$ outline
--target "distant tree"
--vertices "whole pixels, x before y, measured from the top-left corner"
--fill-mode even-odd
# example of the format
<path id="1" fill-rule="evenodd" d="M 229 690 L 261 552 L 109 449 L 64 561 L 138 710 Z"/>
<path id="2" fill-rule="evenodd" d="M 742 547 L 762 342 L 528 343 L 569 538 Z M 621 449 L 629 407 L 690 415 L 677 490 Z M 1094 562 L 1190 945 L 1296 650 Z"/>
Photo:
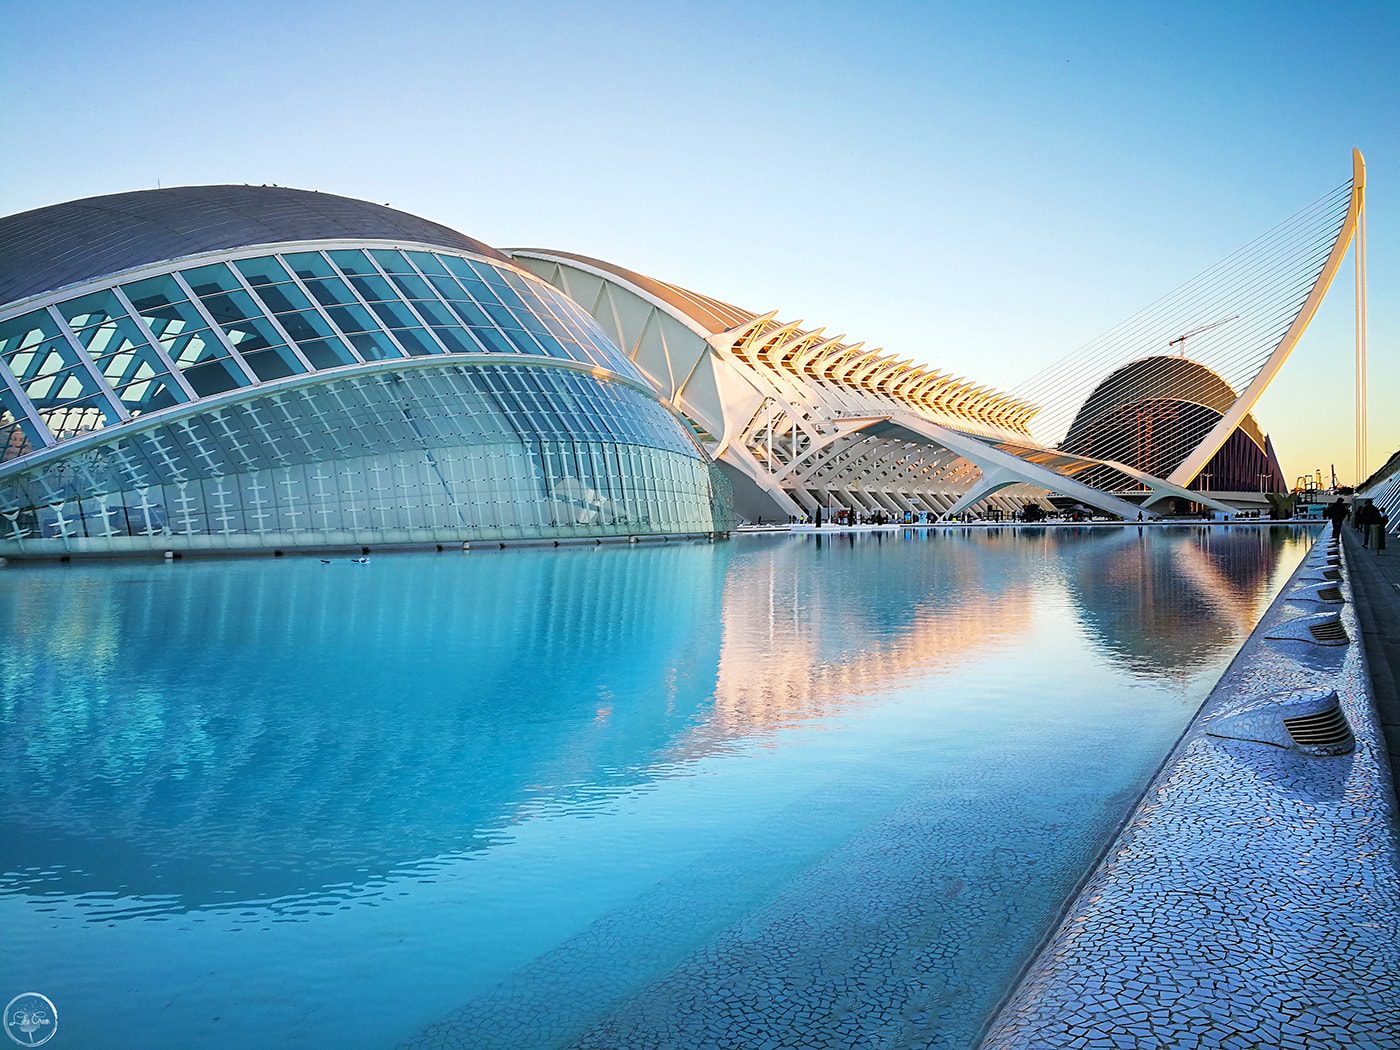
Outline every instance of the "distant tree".
<path id="1" fill-rule="evenodd" d="M 1270 506 L 1270 517 L 1277 520 L 1289 519 L 1294 516 L 1296 505 L 1296 496 L 1291 494 L 1267 493 L 1266 497 Z"/>
<path id="2" fill-rule="evenodd" d="M 1030 523 L 1040 522 L 1045 520 L 1046 515 L 1043 507 L 1036 503 L 1026 503 L 1022 510 L 1022 517 L 1023 521 Z"/>

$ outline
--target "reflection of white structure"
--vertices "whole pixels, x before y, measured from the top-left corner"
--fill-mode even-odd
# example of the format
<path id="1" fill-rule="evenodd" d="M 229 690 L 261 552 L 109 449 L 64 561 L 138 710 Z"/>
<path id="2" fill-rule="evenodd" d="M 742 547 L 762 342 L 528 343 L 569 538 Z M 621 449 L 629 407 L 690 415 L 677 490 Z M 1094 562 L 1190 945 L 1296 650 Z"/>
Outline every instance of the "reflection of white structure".
<path id="1" fill-rule="evenodd" d="M 1235 432 L 1307 327 L 1351 242 L 1364 202 L 1364 166 L 1357 152 L 1352 180 L 1204 276 L 1212 311 L 1217 300 L 1231 325 L 1194 326 L 1198 289 L 1168 297 L 1114 332 L 1108 347 L 1045 377 L 1029 398 L 996 391 L 796 322 L 748 311 L 596 259 L 565 252 L 525 249 L 510 253 L 517 264 L 546 279 L 585 307 L 668 401 L 686 416 L 735 482 L 736 507 L 749 518 L 809 513 L 831 505 L 870 512 L 951 514 L 976 506 L 1010 509 L 1053 493 L 1126 518 L 1174 498 L 1229 511 L 1229 507 L 1188 488 Z M 1215 406 L 1214 425 L 1193 436 L 1167 478 L 1150 475 L 1121 457 L 1074 454 L 1063 447 L 1065 427 L 1094 387 L 1111 372 L 1170 344 L 1185 364 L 1197 362 L 1224 375 L 1239 395 L 1230 406 Z M 1261 257 L 1260 286 L 1239 284 L 1240 258 Z M 1067 409 L 1058 433 L 1054 430 L 1062 403 Z"/>

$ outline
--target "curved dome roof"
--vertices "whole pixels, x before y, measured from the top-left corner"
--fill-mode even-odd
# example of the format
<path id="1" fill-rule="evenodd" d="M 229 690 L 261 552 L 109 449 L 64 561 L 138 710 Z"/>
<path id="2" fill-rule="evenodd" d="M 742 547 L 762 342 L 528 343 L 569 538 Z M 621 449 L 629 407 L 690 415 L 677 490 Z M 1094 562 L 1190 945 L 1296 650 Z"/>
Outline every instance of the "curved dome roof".
<path id="1" fill-rule="evenodd" d="M 219 185 L 179 187 L 112 194 L 49 206 L 0 218 L 0 305 L 147 264 L 212 251 L 283 242 L 356 239 L 413 241 L 473 252 L 503 262 L 510 261 L 498 251 L 448 227 L 383 205 L 326 193 L 270 186 Z"/>

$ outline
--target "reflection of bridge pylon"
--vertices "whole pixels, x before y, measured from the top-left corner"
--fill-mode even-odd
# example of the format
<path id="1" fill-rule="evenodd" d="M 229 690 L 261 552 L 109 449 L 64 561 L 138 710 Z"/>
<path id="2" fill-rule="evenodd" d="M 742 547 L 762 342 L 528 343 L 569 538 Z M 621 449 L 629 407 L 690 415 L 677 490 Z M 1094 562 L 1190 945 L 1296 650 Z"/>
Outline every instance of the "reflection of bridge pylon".
<path id="1" fill-rule="evenodd" d="M 1355 151 L 1356 160 L 1361 172 L 1362 194 L 1357 212 L 1354 255 L 1355 273 L 1355 325 L 1356 331 L 1355 400 L 1355 484 L 1360 484 L 1368 475 L 1367 309 L 1366 265 L 1367 261 L 1366 226 L 1364 191 L 1364 162 L 1359 151 Z"/>

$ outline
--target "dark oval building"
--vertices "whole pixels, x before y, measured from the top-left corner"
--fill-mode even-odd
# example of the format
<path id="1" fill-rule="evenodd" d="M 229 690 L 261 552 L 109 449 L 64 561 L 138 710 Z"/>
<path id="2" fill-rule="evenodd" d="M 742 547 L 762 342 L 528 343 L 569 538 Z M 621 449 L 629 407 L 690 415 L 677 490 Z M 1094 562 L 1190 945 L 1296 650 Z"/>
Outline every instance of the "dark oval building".
<path id="1" fill-rule="evenodd" d="M 714 533 L 730 526 L 723 484 L 691 431 L 581 306 L 483 243 L 441 225 L 387 207 L 328 194 L 272 187 L 206 186 L 125 193 L 60 204 L 0 220 L 0 555 L 358 546 L 462 541 Z"/>
<path id="2" fill-rule="evenodd" d="M 1061 447 L 1069 453 L 1119 462 L 1158 477 L 1167 477 L 1182 463 L 1237 400 L 1237 394 L 1224 379 L 1204 365 L 1184 357 L 1154 356 L 1131 362 L 1105 376 L 1078 411 Z M 1286 492 L 1285 479 L 1271 442 L 1251 415 L 1247 415 L 1199 474 L 1192 487 L 1221 492 Z"/>

